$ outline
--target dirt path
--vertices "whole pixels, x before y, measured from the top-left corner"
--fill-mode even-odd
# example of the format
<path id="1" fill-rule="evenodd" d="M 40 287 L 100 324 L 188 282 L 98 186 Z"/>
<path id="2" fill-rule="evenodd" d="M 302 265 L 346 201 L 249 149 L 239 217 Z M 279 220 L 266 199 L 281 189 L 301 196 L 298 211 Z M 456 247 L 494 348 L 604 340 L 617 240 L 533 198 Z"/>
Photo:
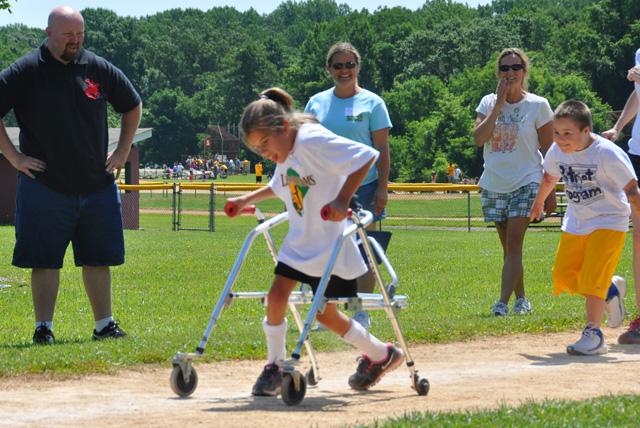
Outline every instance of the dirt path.
<path id="1" fill-rule="evenodd" d="M 579 333 L 565 333 L 542 335 L 524 335 L 484 339 L 463 343 L 418 346 L 411 349 L 420 373 L 429 379 L 432 389 L 427 397 L 419 397 L 409 388 L 408 371 L 403 366 L 386 377 L 369 393 L 357 393 L 349 389 L 345 381 L 355 366 L 353 352 L 325 353 L 318 355 L 322 379 L 318 386 L 308 389 L 305 399 L 298 407 L 288 407 L 279 399 L 250 397 L 250 389 L 263 364 L 258 361 L 239 361 L 211 364 L 196 364 L 200 384 L 190 399 L 177 399 L 168 386 L 169 368 L 145 368 L 123 371 L 114 376 L 94 376 L 63 380 L 48 380 L 37 377 L 0 379 L 0 426 L 121 427 L 139 426 L 274 427 L 341 426 L 358 422 L 362 423 L 415 411 L 438 411 L 496 407 L 502 404 L 515 405 L 531 400 L 556 399 L 581 399 L 607 394 L 640 393 L 636 374 L 640 372 L 640 347 L 613 345 L 619 330 L 604 331 L 611 348 L 607 355 L 592 357 L 572 357 L 563 352 L 565 345 L 576 340 Z"/>

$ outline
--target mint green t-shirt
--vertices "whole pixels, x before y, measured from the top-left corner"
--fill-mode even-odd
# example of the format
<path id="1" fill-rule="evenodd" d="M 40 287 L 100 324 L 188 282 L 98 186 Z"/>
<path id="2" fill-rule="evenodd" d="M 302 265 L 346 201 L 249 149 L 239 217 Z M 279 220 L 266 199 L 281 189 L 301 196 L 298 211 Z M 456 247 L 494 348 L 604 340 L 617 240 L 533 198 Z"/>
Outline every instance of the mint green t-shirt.
<path id="1" fill-rule="evenodd" d="M 339 98 L 334 95 L 334 87 L 312 96 L 305 107 L 305 112 L 312 114 L 319 120 L 322 125 L 334 133 L 351 140 L 365 144 L 370 147 L 374 147 L 371 136 L 371 132 L 393 127 L 385 104 L 381 97 L 363 88 L 354 96 L 350 98 Z M 374 163 L 361 185 L 368 184 L 378 179 L 377 168 Z"/>

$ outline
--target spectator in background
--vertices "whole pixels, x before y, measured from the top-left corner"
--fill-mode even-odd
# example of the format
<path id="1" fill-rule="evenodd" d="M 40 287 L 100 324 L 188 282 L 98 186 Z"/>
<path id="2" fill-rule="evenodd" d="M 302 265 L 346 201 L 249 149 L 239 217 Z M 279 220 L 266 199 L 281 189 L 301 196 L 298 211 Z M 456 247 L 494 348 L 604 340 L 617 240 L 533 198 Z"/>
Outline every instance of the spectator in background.
<path id="1" fill-rule="evenodd" d="M 333 87 L 311 97 L 305 108 L 305 112 L 313 114 L 323 126 L 338 135 L 374 148 L 381 152 L 378 160 L 371 168 L 356 193 L 358 201 L 364 208 L 374 214 L 374 222 L 371 227 L 375 228 L 375 222 L 384 219 L 386 215 L 385 208 L 387 204 L 390 161 L 388 138 L 392 124 L 384 101 L 377 95 L 361 87 L 357 81 L 362 61 L 360 53 L 350 43 L 340 42 L 330 47 L 326 57 L 325 66 L 334 83 Z M 358 292 L 371 293 L 376 283 L 370 271 L 358 280 Z M 360 311 L 353 318 L 367 328 L 371 325 L 368 312 Z"/>
<path id="2" fill-rule="evenodd" d="M 262 163 L 259 160 L 255 165 L 255 182 L 258 183 L 262 183 L 263 167 Z"/>
<path id="3" fill-rule="evenodd" d="M 447 182 L 451 184 L 453 181 L 454 176 L 455 168 L 454 164 L 450 162 L 448 165 L 447 170 Z"/>
<path id="4" fill-rule="evenodd" d="M 481 199 L 485 222 L 495 222 L 504 254 L 504 262 L 502 270 L 500 299 L 492 306 L 492 313 L 497 316 L 507 315 L 509 298 L 515 293 L 516 300 L 513 310 L 516 314 L 530 313 L 533 307 L 525 295 L 522 250 L 525 233 L 528 227 L 530 211 L 542 178 L 542 164 L 543 156 L 553 142 L 553 113 L 547 100 L 529 92 L 527 82 L 530 63 L 526 54 L 516 47 L 502 50 L 498 58 L 496 70 L 498 81 L 496 92 L 484 96 L 478 105 L 474 133 L 474 139 L 477 146 L 483 148 L 484 171 L 480 179 Z M 551 191 L 545 203 L 545 212 L 550 213 L 556 209 L 555 192 Z"/>
<path id="5" fill-rule="evenodd" d="M 455 168 L 453 174 L 453 182 L 454 184 L 458 184 L 460 181 L 460 180 L 462 173 L 461 169 L 457 166 L 459 165 L 455 165 Z"/>
<path id="6" fill-rule="evenodd" d="M 602 136 L 612 141 L 616 141 L 619 137 L 622 130 L 635 117 L 631 137 L 628 142 L 628 155 L 633 166 L 636 176 L 640 176 L 640 121 L 637 114 L 639 108 L 640 98 L 640 48 L 635 52 L 635 66 L 627 71 L 627 79 L 634 83 L 634 88 L 629 96 L 621 114 L 613 128 L 602 133 Z M 640 344 L 640 217 L 632 210 L 633 232 L 633 264 L 635 291 L 636 307 L 638 314 L 635 319 L 631 322 L 626 332 L 621 335 L 618 339 L 619 343 L 624 344 Z"/>
<path id="7" fill-rule="evenodd" d="M 16 241 L 12 263 L 19 267 L 32 269 L 31 282 L 36 323 L 33 339 L 34 344 L 54 344 L 53 315 L 59 287 L 60 270 L 68 244 L 72 242 L 76 266 L 82 266 L 84 285 L 92 307 L 95 323 L 92 339 L 119 338 L 126 336 L 112 316 L 111 276 L 110 266 L 124 264 L 124 243 L 120 200 L 113 173 L 125 165 L 141 115 L 141 99 L 131 84 L 122 72 L 104 59 L 83 48 L 84 32 L 84 19 L 78 11 L 66 6 L 53 8 L 49 16 L 45 43 L 22 57 L 0 73 L 0 118 L 13 109 L 20 122 L 20 153 L 13 146 L 0 119 L 0 149 L 10 163 L 19 171 L 16 206 Z M 121 115 L 121 131 L 117 148 L 112 154 L 107 154 L 108 141 L 107 102 Z"/>

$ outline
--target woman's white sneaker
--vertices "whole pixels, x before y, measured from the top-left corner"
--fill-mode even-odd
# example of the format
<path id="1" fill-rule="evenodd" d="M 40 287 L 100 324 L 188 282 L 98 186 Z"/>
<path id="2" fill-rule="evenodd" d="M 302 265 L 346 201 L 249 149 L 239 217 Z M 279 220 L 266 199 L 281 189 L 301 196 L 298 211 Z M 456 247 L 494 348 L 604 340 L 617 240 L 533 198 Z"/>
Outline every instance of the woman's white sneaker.
<path id="1" fill-rule="evenodd" d="M 492 312 L 494 316 L 507 316 L 508 314 L 508 305 L 500 301 L 497 301 L 492 307 Z"/>
<path id="2" fill-rule="evenodd" d="M 515 304 L 514 303 L 513 313 L 519 315 L 528 314 L 532 312 L 532 306 L 530 302 L 527 298 L 523 297 L 519 298 L 517 298 Z"/>

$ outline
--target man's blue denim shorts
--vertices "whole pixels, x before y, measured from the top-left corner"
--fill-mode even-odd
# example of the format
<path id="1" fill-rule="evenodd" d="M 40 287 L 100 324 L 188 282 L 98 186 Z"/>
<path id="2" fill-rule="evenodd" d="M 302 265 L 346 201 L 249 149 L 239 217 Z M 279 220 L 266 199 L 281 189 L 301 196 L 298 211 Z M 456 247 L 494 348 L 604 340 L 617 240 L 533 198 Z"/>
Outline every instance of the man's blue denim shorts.
<path id="1" fill-rule="evenodd" d="M 66 250 L 70 241 L 73 245 L 75 266 L 111 266 L 124 264 L 124 243 L 120 196 L 115 183 L 95 192 L 84 195 L 71 195 L 57 192 L 23 174 L 19 174 L 16 201 L 16 240 L 12 264 L 17 267 L 28 268 L 58 269 L 62 267 Z"/>
<path id="2" fill-rule="evenodd" d="M 357 189 L 356 194 L 359 202 L 362 206 L 362 208 L 372 213 L 374 217 L 373 221 L 376 222 L 382 220 L 386 218 L 386 208 L 378 215 L 375 214 L 375 196 L 378 186 L 378 180 L 369 183 L 361 186 Z"/>

